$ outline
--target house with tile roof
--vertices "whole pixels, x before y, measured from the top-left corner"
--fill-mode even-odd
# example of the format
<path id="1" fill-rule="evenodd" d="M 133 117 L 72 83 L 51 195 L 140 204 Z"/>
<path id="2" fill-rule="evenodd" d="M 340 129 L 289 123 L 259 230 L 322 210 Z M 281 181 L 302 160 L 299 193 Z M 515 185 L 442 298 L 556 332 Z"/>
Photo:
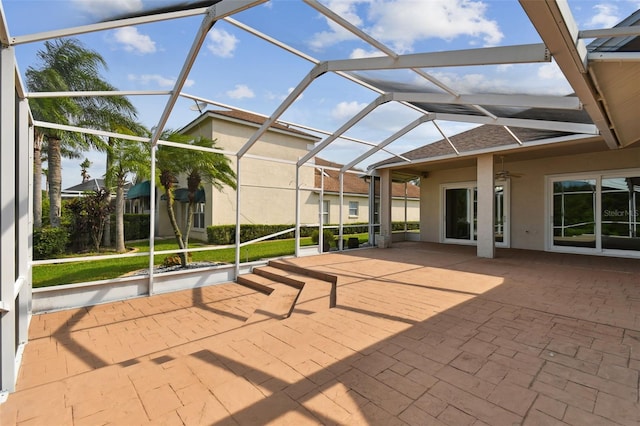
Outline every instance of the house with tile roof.
<path id="1" fill-rule="evenodd" d="M 292 225 L 296 223 L 296 162 L 307 153 L 320 138 L 276 121 L 239 163 L 242 170 L 239 181 L 241 210 L 240 224 Z M 340 196 L 339 170 L 343 165 L 316 158 L 299 170 L 300 206 L 300 220 L 302 225 L 318 224 L 321 216 L 324 224 L 338 224 L 340 219 Z M 180 130 L 185 134 L 207 137 L 217 141 L 218 148 L 230 153 L 237 152 L 264 122 L 264 117 L 238 110 L 208 110 Z M 199 201 L 193 219 L 192 238 L 207 240 L 206 230 L 207 226 L 234 224 L 236 220 L 237 192 L 228 186 L 219 190 L 210 185 L 205 185 L 199 193 Z M 371 219 L 369 205 L 369 192 L 370 184 L 361 170 L 352 170 L 344 174 L 343 185 L 342 218 L 343 224 L 368 223 Z M 394 185 L 394 221 L 416 222 L 419 218 L 419 187 L 411 183 L 399 183 Z M 158 193 L 158 205 L 156 223 L 156 234 L 160 236 L 173 236 L 162 194 Z M 176 194 L 176 215 L 179 223 L 186 223 L 187 199 L 181 196 L 186 186 L 186 180 L 178 183 Z M 148 205 L 149 185 L 144 182 L 133 187 L 128 198 L 138 205 Z M 228 154 L 231 160 L 233 168 L 237 171 L 238 164 L 235 156 Z"/>
<path id="2" fill-rule="evenodd" d="M 343 208 L 343 223 L 347 224 L 372 222 L 376 224 L 379 204 L 375 202 L 374 217 L 371 216 L 369 201 L 370 179 L 364 177 L 365 172 L 361 170 L 359 174 L 349 173 L 344 174 L 343 183 L 343 206 L 348 207 L 348 213 Z M 322 212 L 324 224 L 338 223 L 340 211 L 340 182 L 339 171 L 344 165 L 315 157 L 315 193 L 319 200 L 321 189 L 323 193 Z M 419 204 L 420 188 L 412 182 L 394 182 L 392 198 L 392 222 L 417 222 L 419 218 Z"/>

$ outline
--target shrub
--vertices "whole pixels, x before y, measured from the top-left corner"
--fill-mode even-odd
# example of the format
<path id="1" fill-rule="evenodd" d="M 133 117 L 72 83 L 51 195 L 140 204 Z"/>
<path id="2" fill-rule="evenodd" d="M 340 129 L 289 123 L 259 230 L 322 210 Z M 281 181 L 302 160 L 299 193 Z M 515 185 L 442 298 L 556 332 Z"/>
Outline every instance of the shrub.
<path id="1" fill-rule="evenodd" d="M 251 224 L 241 225 L 240 236 L 241 243 L 288 229 L 295 226 L 291 224 L 269 225 Z M 207 241 L 209 244 L 222 245 L 231 245 L 235 244 L 235 225 L 219 225 L 207 227 Z M 343 228 L 343 235 L 367 233 L 369 229 L 369 224 L 363 223 L 356 226 L 351 226 Z M 317 233 L 317 227 L 308 227 L 300 226 L 300 237 L 310 237 L 315 230 Z M 289 239 L 294 238 L 294 231 L 275 237 L 273 239 Z M 394 222 L 392 230 L 403 230 L 405 225 L 404 222 Z M 419 222 L 411 222 L 406 225 L 409 230 L 415 229 L 419 229 Z M 332 230 L 337 233 L 337 228 Z"/>
<path id="2" fill-rule="evenodd" d="M 64 253 L 69 238 L 67 229 L 63 227 L 56 228 L 48 227 L 44 227 L 39 229 L 34 229 L 33 238 L 33 255 L 34 259 L 38 260 L 51 258 L 57 255 Z"/>
<path id="3" fill-rule="evenodd" d="M 327 229 L 323 229 L 323 243 L 322 245 L 323 251 L 329 251 L 332 245 L 335 245 L 335 236 L 331 230 Z M 319 244 L 319 230 L 314 230 L 311 235 L 311 239 L 314 244 Z"/>
<path id="4" fill-rule="evenodd" d="M 150 214 L 124 214 L 125 241 L 135 240 L 148 239 L 150 232 Z M 115 223 L 115 219 L 114 221 L 111 223 Z"/>
<path id="5" fill-rule="evenodd" d="M 176 254 L 168 256 L 163 260 L 162 265 L 163 267 L 167 267 L 180 266 L 182 265 L 181 259 L 179 254 Z M 187 253 L 187 257 L 188 261 L 191 261 L 192 257 L 192 253 Z"/>

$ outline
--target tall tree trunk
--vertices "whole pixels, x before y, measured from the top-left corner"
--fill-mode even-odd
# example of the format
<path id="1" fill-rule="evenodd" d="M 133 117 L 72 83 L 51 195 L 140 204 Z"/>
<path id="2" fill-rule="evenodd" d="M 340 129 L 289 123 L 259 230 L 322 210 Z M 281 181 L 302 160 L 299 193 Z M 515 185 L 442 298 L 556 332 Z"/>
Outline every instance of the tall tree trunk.
<path id="1" fill-rule="evenodd" d="M 186 248 L 183 241 L 181 232 L 175 215 L 174 206 L 174 195 L 172 191 L 167 191 L 166 195 L 167 197 L 167 210 L 170 222 L 172 226 L 174 233 L 176 239 L 181 250 Z M 182 252 L 179 254 L 181 261 L 181 265 L 186 268 L 187 265 L 187 257 L 186 253 Z"/>
<path id="2" fill-rule="evenodd" d="M 34 228 L 42 228 L 42 153 L 41 153 L 44 137 L 40 132 L 36 132 L 36 136 L 34 142 L 34 160 L 33 183 L 33 210 Z"/>
<path id="3" fill-rule="evenodd" d="M 195 202 L 189 202 L 187 208 L 186 228 L 184 233 L 183 235 L 183 239 L 185 247 L 188 247 L 188 243 L 189 239 L 190 231 L 192 227 L 193 223 L 193 216 L 195 209 Z"/>
<path id="4" fill-rule="evenodd" d="M 124 226 L 124 179 L 119 179 L 116 189 L 115 212 L 116 229 L 115 233 L 116 241 L 116 250 L 119 254 L 125 251 Z"/>
<path id="5" fill-rule="evenodd" d="M 61 192 L 62 181 L 61 172 L 61 141 L 59 138 L 51 137 L 48 141 L 48 157 L 49 173 L 48 177 L 49 187 L 50 211 L 50 225 L 53 227 L 60 227 L 61 223 L 61 211 L 62 207 Z"/>
<path id="6" fill-rule="evenodd" d="M 111 245 L 111 220 L 110 215 L 106 220 L 104 229 L 103 242 L 103 246 L 107 247 Z M 113 160 L 112 157 L 111 147 L 113 146 L 113 139 L 110 137 L 108 140 L 108 144 L 109 148 L 106 152 L 106 170 L 107 172 L 111 169 Z M 110 190 L 115 186 L 107 177 L 105 183 L 106 188 Z M 118 242 L 116 239 L 116 246 Z"/>

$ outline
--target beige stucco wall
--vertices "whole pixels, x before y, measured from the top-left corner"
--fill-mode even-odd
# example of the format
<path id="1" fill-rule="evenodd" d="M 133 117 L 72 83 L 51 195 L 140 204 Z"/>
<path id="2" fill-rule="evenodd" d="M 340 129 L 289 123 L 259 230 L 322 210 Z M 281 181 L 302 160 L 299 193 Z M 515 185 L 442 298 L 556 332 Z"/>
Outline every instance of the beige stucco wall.
<path id="1" fill-rule="evenodd" d="M 552 156 L 534 160 L 509 162 L 507 169 L 513 173 L 521 174 L 521 177 L 510 179 L 510 218 L 511 248 L 545 250 L 545 221 L 548 215 L 545 210 L 546 198 L 546 177 L 564 174 L 613 170 L 634 169 L 636 176 L 640 175 L 640 148 L 629 148 L 620 150 L 611 150 L 597 153 L 560 156 Z M 442 213 L 441 185 L 447 183 L 476 181 L 476 167 L 430 172 L 428 178 L 421 180 L 421 209 L 420 216 L 422 241 L 440 242 L 440 222 Z"/>
<path id="2" fill-rule="evenodd" d="M 368 222 L 370 209 L 368 196 L 363 195 L 345 194 L 343 197 L 343 223 L 348 224 Z M 334 193 L 325 193 L 323 197 L 325 201 L 329 201 L 329 222 L 332 224 L 338 224 L 340 219 L 340 202 L 339 195 Z M 394 198 L 392 201 L 392 221 L 397 222 L 403 222 L 405 219 L 405 205 L 404 198 Z M 316 223 L 318 220 L 320 194 L 316 192 L 308 199 L 310 215 L 311 220 L 302 219 L 302 223 Z M 413 199 L 408 199 L 407 206 L 407 217 L 409 222 L 419 220 L 420 207 L 419 200 Z M 352 200 L 359 203 L 357 216 L 349 216 L 349 204 Z"/>
<path id="3" fill-rule="evenodd" d="M 295 165 L 274 161 L 252 158 L 252 155 L 279 159 L 292 162 L 296 161 L 308 152 L 308 146 L 314 140 L 276 131 L 267 131 L 240 161 L 239 185 L 240 189 L 240 222 L 244 224 L 295 224 Z M 245 144 L 258 128 L 224 120 L 214 119 L 205 121 L 200 125 L 190 129 L 189 133 L 217 139 L 217 145 L 226 150 L 236 152 Z M 236 191 L 225 186 L 221 191 L 207 186 L 206 195 L 210 209 L 206 213 L 205 221 L 215 225 L 236 223 Z M 314 172 L 312 167 L 300 167 L 300 186 L 309 188 L 313 186 Z M 302 192 L 301 206 L 307 205 L 306 198 L 311 194 Z M 237 173 L 237 160 L 235 156 L 230 156 L 233 168 Z"/>

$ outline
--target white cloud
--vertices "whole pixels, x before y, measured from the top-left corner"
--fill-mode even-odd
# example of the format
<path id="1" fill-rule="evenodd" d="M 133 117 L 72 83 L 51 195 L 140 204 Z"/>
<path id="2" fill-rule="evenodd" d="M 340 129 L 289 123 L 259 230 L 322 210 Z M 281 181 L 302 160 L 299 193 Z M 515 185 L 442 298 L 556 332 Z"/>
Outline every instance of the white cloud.
<path id="1" fill-rule="evenodd" d="M 391 42 L 397 52 L 402 53 L 411 52 L 415 41 L 422 38 L 433 38 L 452 39 L 462 35 L 479 38 L 483 40 L 484 45 L 497 45 L 504 37 L 496 22 L 485 17 L 487 8 L 486 4 L 480 1 L 460 0 L 432 0 L 422 3 L 417 8 L 414 0 L 397 0 L 396 1 L 380 2 L 373 3 L 370 13 L 375 22 L 371 30 L 372 35 L 376 38 Z"/>
<path id="2" fill-rule="evenodd" d="M 91 16 L 102 19 L 113 17 L 123 14 L 137 12 L 143 9 L 143 4 L 142 0 L 72 0 L 76 7 L 89 13 Z"/>
<path id="3" fill-rule="evenodd" d="M 571 93 L 572 89 L 555 63 L 549 63 L 541 65 L 537 64 L 513 66 L 507 69 L 497 69 L 495 73 L 460 73 L 444 71 L 434 72 L 431 75 L 458 93 L 467 94 L 489 93 L 504 94 L 541 94 L 558 95 Z M 415 84 L 431 87 L 424 79 L 416 77 Z"/>
<path id="4" fill-rule="evenodd" d="M 254 92 L 246 85 L 242 84 L 237 84 L 234 90 L 226 91 L 226 95 L 233 99 L 255 98 Z"/>
<path id="5" fill-rule="evenodd" d="M 348 102 L 344 101 L 336 105 L 336 106 L 331 112 L 331 117 L 339 121 L 346 121 L 354 116 L 364 108 L 368 104 L 355 101 Z"/>
<path id="6" fill-rule="evenodd" d="M 330 29 L 314 34 L 309 43 L 310 47 L 314 50 L 318 51 L 323 49 L 324 47 L 333 45 L 341 42 L 345 40 L 355 40 L 357 37 L 330 19 L 325 19 Z M 332 0 L 327 2 L 326 6 L 349 22 L 358 27 L 362 27 L 363 23 L 356 11 L 356 5 L 362 0 Z"/>
<path id="7" fill-rule="evenodd" d="M 541 79 L 550 80 L 564 80 L 565 78 L 562 72 L 556 64 L 555 62 L 540 65 L 537 74 Z"/>
<path id="8" fill-rule="evenodd" d="M 608 3 L 604 3 L 600 4 L 596 4 L 593 8 L 596 12 L 596 13 L 586 24 L 587 27 L 592 28 L 606 28 L 613 27 L 621 21 L 617 5 Z"/>
<path id="9" fill-rule="evenodd" d="M 418 3 L 414 0 L 391 0 L 371 2 L 367 0 L 333 0 L 327 4 L 331 9 L 356 26 L 369 32 L 375 38 L 390 45 L 398 54 L 412 52 L 414 43 L 420 39 L 435 38 L 450 40 L 463 35 L 481 39 L 484 45 L 489 46 L 498 44 L 504 36 L 496 22 L 486 17 L 487 6 L 483 1 L 463 0 L 431 0 Z M 352 34 L 329 21 L 329 30 L 315 34 L 309 44 L 313 49 L 319 50 L 342 41 L 355 38 Z M 358 6 L 369 5 L 366 24 L 358 14 Z M 471 40 L 469 44 L 477 44 L 477 40 Z"/>
<path id="10" fill-rule="evenodd" d="M 273 92 L 269 91 L 266 94 L 266 98 L 269 100 L 281 101 L 280 102 L 284 101 L 287 97 L 294 90 L 293 86 L 287 90 L 286 94 L 278 93 Z M 294 102 L 295 102 L 304 98 L 304 94 L 300 94 L 296 99 Z"/>
<path id="11" fill-rule="evenodd" d="M 169 78 L 162 76 L 158 74 L 145 74 L 139 75 L 129 74 L 127 78 L 131 81 L 138 82 L 144 85 L 154 84 L 160 87 L 165 88 L 173 88 L 176 82 L 176 78 Z M 194 85 L 194 81 L 189 79 L 188 78 L 183 87 L 190 87 Z"/>
<path id="12" fill-rule="evenodd" d="M 123 45 L 124 50 L 141 54 L 152 53 L 156 51 L 156 46 L 154 41 L 147 35 L 139 33 L 135 27 L 122 27 L 124 28 L 119 28 L 114 31 L 114 37 L 115 41 Z"/>
<path id="13" fill-rule="evenodd" d="M 223 30 L 214 28 L 209 33 L 207 47 L 214 55 L 226 58 L 232 57 L 239 40 L 233 35 Z"/>
<path id="14" fill-rule="evenodd" d="M 384 56 L 385 54 L 382 52 L 376 49 L 370 50 L 368 51 L 364 49 L 359 48 L 355 48 L 352 52 L 350 56 L 351 59 L 365 58 L 374 57 Z"/>

